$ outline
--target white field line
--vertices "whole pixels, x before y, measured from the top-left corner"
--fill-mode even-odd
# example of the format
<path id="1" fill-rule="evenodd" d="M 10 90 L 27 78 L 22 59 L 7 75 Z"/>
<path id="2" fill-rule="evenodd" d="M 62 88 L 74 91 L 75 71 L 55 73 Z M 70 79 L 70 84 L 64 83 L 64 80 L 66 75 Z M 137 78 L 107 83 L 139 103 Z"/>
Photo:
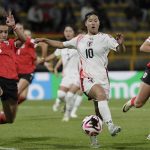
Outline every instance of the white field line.
<path id="1" fill-rule="evenodd" d="M 0 145 L 0 150 L 18 150 L 20 149 L 11 148 L 1 147 Z"/>

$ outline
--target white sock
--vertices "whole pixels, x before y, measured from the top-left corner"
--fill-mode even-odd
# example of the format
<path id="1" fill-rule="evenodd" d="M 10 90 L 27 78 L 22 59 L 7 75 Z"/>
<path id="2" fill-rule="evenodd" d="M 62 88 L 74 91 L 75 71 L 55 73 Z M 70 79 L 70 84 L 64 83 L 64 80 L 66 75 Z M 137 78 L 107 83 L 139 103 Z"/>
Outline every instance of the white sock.
<path id="1" fill-rule="evenodd" d="M 76 112 L 82 101 L 82 96 L 80 95 L 76 95 L 75 97 L 75 101 L 72 109 L 71 114 L 76 114 Z"/>
<path id="2" fill-rule="evenodd" d="M 67 94 L 65 98 L 66 104 L 66 110 L 64 116 L 70 116 L 70 115 L 72 108 L 72 107 L 74 103 L 74 93 L 70 92 L 67 92 Z"/>
<path id="3" fill-rule="evenodd" d="M 109 126 L 113 125 L 111 114 L 108 104 L 108 101 L 106 100 L 102 101 L 98 101 L 98 105 L 99 111 L 103 119 L 107 126 Z"/>
<path id="4" fill-rule="evenodd" d="M 55 105 L 55 106 L 59 107 L 59 106 L 61 102 L 62 101 L 58 98 L 56 98 Z"/>

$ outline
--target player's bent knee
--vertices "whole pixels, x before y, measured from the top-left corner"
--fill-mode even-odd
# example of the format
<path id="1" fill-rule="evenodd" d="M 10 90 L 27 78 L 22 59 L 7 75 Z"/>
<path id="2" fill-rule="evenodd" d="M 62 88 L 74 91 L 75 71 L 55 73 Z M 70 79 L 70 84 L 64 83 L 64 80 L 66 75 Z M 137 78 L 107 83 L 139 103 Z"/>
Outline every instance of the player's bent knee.
<path id="1" fill-rule="evenodd" d="M 107 99 L 106 95 L 102 93 L 100 93 L 96 95 L 95 99 L 99 101 Z"/>
<path id="2" fill-rule="evenodd" d="M 69 99 L 73 98 L 74 94 L 75 93 L 69 92 L 67 92 L 67 96 L 65 96 Z"/>
<path id="3" fill-rule="evenodd" d="M 63 99 L 65 98 L 66 94 L 67 93 L 61 90 L 58 90 L 57 94 L 58 96 L 58 98 Z"/>

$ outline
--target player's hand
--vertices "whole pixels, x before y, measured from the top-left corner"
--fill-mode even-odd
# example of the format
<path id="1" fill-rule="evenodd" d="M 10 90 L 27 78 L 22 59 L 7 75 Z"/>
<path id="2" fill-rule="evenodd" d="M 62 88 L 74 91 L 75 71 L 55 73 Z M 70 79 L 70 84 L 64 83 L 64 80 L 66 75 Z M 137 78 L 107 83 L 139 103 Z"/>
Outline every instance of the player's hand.
<path id="1" fill-rule="evenodd" d="M 6 14 L 7 19 L 6 20 L 6 24 L 10 27 L 15 28 L 15 23 L 14 16 L 12 15 L 10 10 L 9 9 L 7 16 Z"/>
<path id="2" fill-rule="evenodd" d="M 123 34 L 119 33 L 117 33 L 115 39 L 117 40 L 118 44 L 123 44 L 124 40 L 124 38 Z"/>
<path id="3" fill-rule="evenodd" d="M 41 58 L 38 60 L 38 64 L 43 64 L 45 62 L 45 58 L 41 57 L 43 58 Z"/>
<path id="4" fill-rule="evenodd" d="M 36 38 L 34 42 L 37 43 L 44 42 L 45 40 L 45 38 Z"/>

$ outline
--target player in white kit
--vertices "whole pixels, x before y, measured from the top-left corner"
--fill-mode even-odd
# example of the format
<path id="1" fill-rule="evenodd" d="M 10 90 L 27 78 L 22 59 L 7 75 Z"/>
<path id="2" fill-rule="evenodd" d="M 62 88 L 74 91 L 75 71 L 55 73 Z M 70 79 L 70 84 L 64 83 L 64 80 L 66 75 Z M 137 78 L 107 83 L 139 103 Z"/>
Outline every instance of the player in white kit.
<path id="1" fill-rule="evenodd" d="M 108 105 L 109 89 L 109 81 L 107 71 L 108 58 L 107 57 L 111 49 L 115 51 L 124 50 L 123 40 L 124 41 L 122 34 L 117 34 L 116 39 L 115 39 L 111 36 L 110 35 L 99 32 L 100 21 L 98 15 L 94 12 L 89 12 L 85 17 L 85 21 L 84 19 L 86 30 L 87 28 L 87 34 L 81 34 L 69 41 L 63 42 L 52 40 L 41 38 L 43 39 L 38 39 L 36 40 L 37 42 L 42 41 L 54 47 L 60 47 L 58 48 L 69 47 L 74 47 L 78 52 L 80 59 L 81 66 L 80 73 L 81 83 L 82 89 L 88 96 L 90 98 L 98 102 L 98 108 L 103 120 L 106 124 L 111 135 L 114 136 L 118 134 L 121 130 L 121 128 L 113 123 L 110 110 Z M 95 136 L 91 136 L 91 145 L 96 148 L 100 146 L 99 145 Z"/>
<path id="2" fill-rule="evenodd" d="M 53 110 L 56 111 L 57 111 L 61 101 L 65 101 L 66 103 L 66 109 L 64 114 L 63 121 L 69 121 L 70 117 L 74 117 L 73 118 L 77 117 L 76 112 L 82 100 L 82 95 L 80 91 L 79 94 L 76 94 L 77 90 L 78 92 L 80 88 L 80 84 L 79 67 L 78 69 L 79 61 L 79 57 L 77 51 L 77 50 L 69 48 L 64 48 L 63 50 L 59 49 L 55 49 L 57 50 L 51 55 L 46 58 L 45 61 L 49 61 L 53 59 L 55 57 L 61 57 L 62 62 L 63 66 L 62 80 L 60 84 L 60 87 L 57 93 L 58 96 L 53 106 Z M 74 37 L 75 33 L 74 28 L 68 25 L 65 27 L 64 34 L 65 38 L 68 40 L 72 39 Z"/>

